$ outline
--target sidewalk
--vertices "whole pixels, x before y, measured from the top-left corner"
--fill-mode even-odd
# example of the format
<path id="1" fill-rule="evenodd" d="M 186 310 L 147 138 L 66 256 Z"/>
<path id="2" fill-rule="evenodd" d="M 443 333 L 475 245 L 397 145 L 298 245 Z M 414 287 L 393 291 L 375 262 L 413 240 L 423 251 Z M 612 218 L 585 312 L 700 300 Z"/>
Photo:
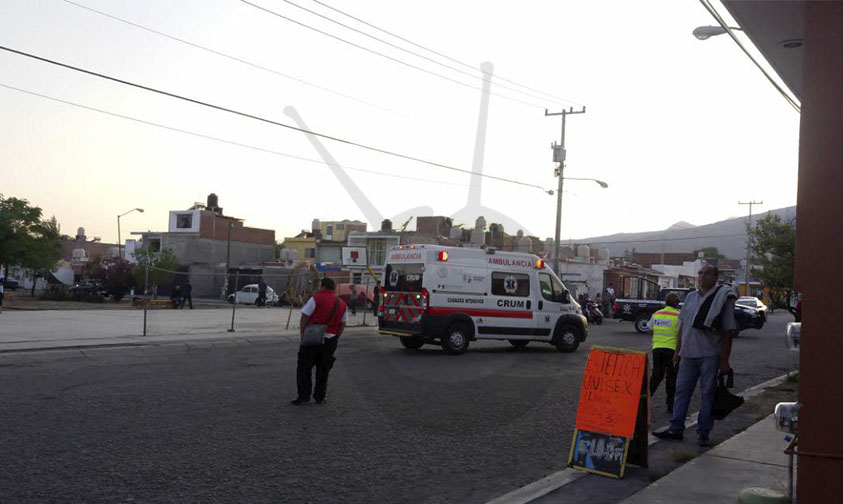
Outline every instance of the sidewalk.
<path id="1" fill-rule="evenodd" d="M 255 336 L 297 339 L 300 314 L 299 309 L 273 308 L 237 307 L 234 322 L 235 333 L 227 332 L 231 327 L 232 315 L 231 304 L 217 309 L 188 310 L 156 309 L 147 311 L 147 335 L 143 336 L 143 310 L 132 309 L 118 310 L 65 310 L 5 311 L 0 317 L 0 352 L 69 348 L 142 345 L 146 344 L 217 339 L 245 338 Z M 363 314 L 359 310 L 357 315 L 349 317 L 348 329 L 352 331 L 363 324 Z M 377 320 L 368 312 L 365 323 L 370 326 Z"/>
<path id="2" fill-rule="evenodd" d="M 784 438 L 785 434 L 776 430 L 771 415 L 699 456 L 630 497 L 620 502 L 624 504 L 701 503 L 736 502 L 742 489 L 750 487 L 770 488 L 786 495 L 788 475 L 788 456 L 783 453 L 788 443 Z"/>

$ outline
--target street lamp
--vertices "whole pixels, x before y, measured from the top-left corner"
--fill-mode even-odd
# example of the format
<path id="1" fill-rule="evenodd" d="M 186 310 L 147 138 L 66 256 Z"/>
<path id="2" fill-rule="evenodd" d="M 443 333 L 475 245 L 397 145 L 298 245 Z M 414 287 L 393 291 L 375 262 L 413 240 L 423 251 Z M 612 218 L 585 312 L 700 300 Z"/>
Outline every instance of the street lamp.
<path id="1" fill-rule="evenodd" d="M 562 189 L 562 181 L 565 180 L 592 181 L 597 183 L 600 187 L 604 189 L 608 188 L 608 184 L 604 181 L 592 178 L 568 177 L 561 177 L 559 185 L 559 190 L 557 196 L 557 215 L 556 238 L 554 246 L 554 259 L 555 271 L 559 276 L 560 262 L 561 234 L 561 223 Z M 552 190 L 548 193 L 553 194 Z"/>
<path id="2" fill-rule="evenodd" d="M 604 189 L 608 188 L 608 184 L 605 182 L 597 179 L 591 178 L 566 177 L 563 178 L 566 180 L 575 180 L 594 181 Z"/>
<path id="3" fill-rule="evenodd" d="M 694 29 L 692 33 L 697 39 L 701 40 L 705 40 L 713 36 L 721 35 L 727 33 L 727 31 L 724 27 L 720 26 L 701 26 Z M 730 30 L 742 30 L 741 28 L 737 27 L 729 27 Z"/>
<path id="4" fill-rule="evenodd" d="M 122 248 L 121 232 L 120 223 L 120 218 L 134 211 L 139 211 L 137 212 L 143 213 L 145 209 L 139 208 L 134 208 L 117 216 L 118 230 L 118 255 L 120 259 L 123 259 Z"/>

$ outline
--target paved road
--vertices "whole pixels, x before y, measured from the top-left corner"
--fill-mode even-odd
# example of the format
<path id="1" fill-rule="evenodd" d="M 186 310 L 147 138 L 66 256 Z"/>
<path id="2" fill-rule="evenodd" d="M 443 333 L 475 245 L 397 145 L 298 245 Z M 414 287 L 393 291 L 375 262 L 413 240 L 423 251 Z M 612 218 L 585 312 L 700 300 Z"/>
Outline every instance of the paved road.
<path id="1" fill-rule="evenodd" d="M 548 345 L 532 344 L 523 351 L 512 351 L 506 342 L 477 343 L 463 356 L 448 356 L 435 347 L 406 352 L 395 340 L 365 330 L 342 338 L 326 404 L 292 407 L 287 403 L 294 395 L 295 343 L 260 335 L 250 341 L 224 341 L 142 347 L 0 354 L 0 494 L 5 502 L 320 502 L 481 503 L 565 467 L 587 344 L 573 354 L 560 354 Z M 789 316 L 777 313 L 763 331 L 747 331 L 735 342 L 733 365 L 740 390 L 795 368 L 796 356 L 784 349 L 782 333 Z M 647 338 L 634 332 L 630 324 L 611 322 L 592 328 L 590 343 L 646 349 Z M 660 390 L 654 399 L 654 424 L 665 422 Z"/>

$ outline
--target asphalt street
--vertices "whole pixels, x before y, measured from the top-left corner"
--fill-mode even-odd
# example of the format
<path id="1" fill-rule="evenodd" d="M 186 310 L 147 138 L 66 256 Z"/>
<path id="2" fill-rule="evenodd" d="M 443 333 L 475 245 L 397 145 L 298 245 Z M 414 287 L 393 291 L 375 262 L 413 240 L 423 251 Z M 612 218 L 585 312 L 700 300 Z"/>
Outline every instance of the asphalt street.
<path id="1" fill-rule="evenodd" d="M 0 353 L 0 493 L 4 502 L 141 502 L 145 503 L 216 502 L 334 502 L 481 503 L 566 467 L 581 377 L 590 344 L 649 349 L 649 337 L 635 333 L 630 323 L 609 322 L 591 329 L 589 341 L 573 354 L 561 354 L 547 344 L 532 343 L 524 350 L 514 351 L 507 342 L 475 342 L 464 356 L 448 356 L 435 346 L 406 351 L 395 339 L 367 330 L 347 334 L 340 343 L 325 405 L 290 406 L 295 393 L 296 344 L 291 340 L 262 336 L 246 341 L 226 340 L 132 347 Z M 762 330 L 747 330 L 735 341 L 732 362 L 738 391 L 795 369 L 797 356 L 784 347 L 783 332 L 790 315 L 777 312 Z M 660 426 L 667 422 L 662 387 L 653 398 L 653 425 Z"/>

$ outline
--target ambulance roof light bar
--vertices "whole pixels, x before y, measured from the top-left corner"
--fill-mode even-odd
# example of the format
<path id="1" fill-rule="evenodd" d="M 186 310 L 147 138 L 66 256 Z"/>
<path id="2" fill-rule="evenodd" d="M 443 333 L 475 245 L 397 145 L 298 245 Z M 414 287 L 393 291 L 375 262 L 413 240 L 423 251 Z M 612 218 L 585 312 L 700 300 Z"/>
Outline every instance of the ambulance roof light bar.
<path id="1" fill-rule="evenodd" d="M 545 265 L 545 262 L 541 259 L 537 259 L 535 262 L 535 268 L 538 269 L 544 269 Z"/>
<path id="2" fill-rule="evenodd" d="M 438 253 L 438 261 L 443 262 L 447 262 L 449 257 L 449 253 L 443 250 Z"/>

